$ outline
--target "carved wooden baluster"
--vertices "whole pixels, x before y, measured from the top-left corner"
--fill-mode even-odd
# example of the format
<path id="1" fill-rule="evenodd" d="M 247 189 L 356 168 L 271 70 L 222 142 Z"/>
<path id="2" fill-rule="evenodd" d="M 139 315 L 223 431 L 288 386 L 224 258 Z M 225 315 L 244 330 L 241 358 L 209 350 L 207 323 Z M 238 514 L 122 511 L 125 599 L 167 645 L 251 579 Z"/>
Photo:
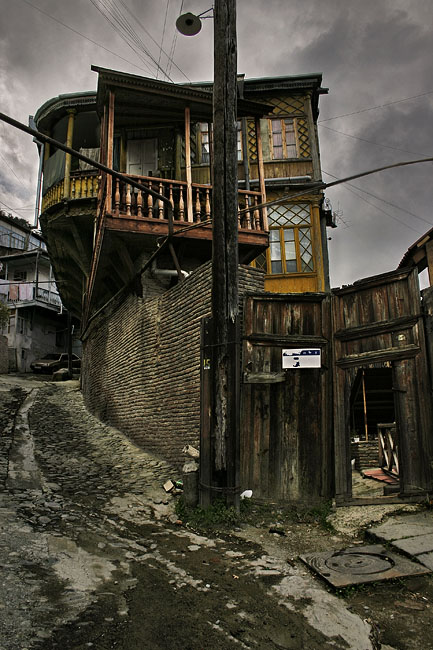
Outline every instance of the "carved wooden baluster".
<path id="1" fill-rule="evenodd" d="M 173 186 L 171 182 L 169 185 L 169 200 L 172 208 L 172 212 L 173 218 L 174 220 L 174 205 L 173 190 Z"/>
<path id="2" fill-rule="evenodd" d="M 254 219 L 255 229 L 258 230 L 262 230 L 260 210 L 256 207 L 258 204 L 258 199 L 256 195 L 254 198 L 254 207 L 255 205 L 254 212 Z"/>
<path id="3" fill-rule="evenodd" d="M 209 188 L 206 188 L 205 197 L 205 217 L 207 221 L 211 218 L 211 210 L 210 197 L 210 193 Z"/>
<path id="4" fill-rule="evenodd" d="M 138 217 L 142 217 L 143 216 L 142 211 L 143 200 L 142 191 L 140 190 L 138 190 L 137 197 L 137 215 Z"/>
<path id="5" fill-rule="evenodd" d="M 196 222 L 200 222 L 201 220 L 201 208 L 200 195 L 199 188 L 197 188 L 196 191 L 195 211 L 195 218 Z"/>
<path id="6" fill-rule="evenodd" d="M 82 182 L 81 194 L 81 198 L 86 198 L 87 196 L 87 177 L 83 177 Z"/>
<path id="7" fill-rule="evenodd" d="M 183 194 L 183 188 L 181 185 L 179 189 L 180 190 L 179 203 L 179 219 L 180 221 L 184 221 L 185 210 Z"/>
<path id="8" fill-rule="evenodd" d="M 120 190 L 119 179 L 116 179 L 115 194 L 114 193 L 115 209 L 115 215 L 118 216 L 120 212 Z"/>
<path id="9" fill-rule="evenodd" d="M 127 216 L 131 216 L 131 186 L 128 184 L 127 183 L 126 190 L 126 212 Z"/>
<path id="10" fill-rule="evenodd" d="M 153 196 L 149 193 L 147 197 L 148 215 L 149 218 L 153 218 Z M 152 189 L 152 184 L 150 180 L 149 183 L 149 189 Z"/>
<path id="11" fill-rule="evenodd" d="M 238 228 L 241 228 L 242 226 L 241 215 L 240 213 L 241 207 L 238 200 Z M 239 199 L 239 196 L 238 197 Z"/>
<path id="12" fill-rule="evenodd" d="M 73 178 L 71 180 L 71 198 L 73 199 L 77 198 L 75 196 L 75 188 L 76 180 L 77 179 Z"/>
<path id="13" fill-rule="evenodd" d="M 248 195 L 245 195 L 245 208 L 247 208 L 247 210 L 245 214 L 245 224 L 247 229 L 251 229 L 251 214 L 249 209 L 250 207 L 250 199 Z"/>
<path id="14" fill-rule="evenodd" d="M 160 199 L 158 199 L 158 211 L 159 219 L 163 219 L 164 217 L 164 202 Z M 159 186 L 159 194 L 162 195 L 163 195 L 163 185 L 160 181 Z"/>

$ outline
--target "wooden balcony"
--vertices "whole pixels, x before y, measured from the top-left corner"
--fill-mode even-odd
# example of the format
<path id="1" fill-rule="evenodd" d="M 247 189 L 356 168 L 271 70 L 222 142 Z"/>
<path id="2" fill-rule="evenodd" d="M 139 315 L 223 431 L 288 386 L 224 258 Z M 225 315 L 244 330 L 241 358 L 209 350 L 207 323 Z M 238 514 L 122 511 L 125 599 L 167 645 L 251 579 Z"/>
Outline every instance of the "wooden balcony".
<path id="1" fill-rule="evenodd" d="M 105 229 L 121 231 L 134 231 L 144 234 L 160 236 L 168 235 L 168 218 L 169 206 L 163 201 L 132 186 L 123 180 L 114 179 L 108 185 L 105 203 Z M 187 182 L 175 180 L 150 177 L 130 176 L 135 181 L 165 197 L 171 205 L 174 230 L 175 234 L 185 232 L 186 237 L 211 239 L 212 209 L 212 186 L 192 183 L 189 187 Z M 267 246 L 267 222 L 265 209 L 259 207 L 261 200 L 260 192 L 239 189 L 238 201 L 239 242 L 241 246 L 249 243 L 254 246 Z M 195 228 L 184 229 L 195 224 Z"/>

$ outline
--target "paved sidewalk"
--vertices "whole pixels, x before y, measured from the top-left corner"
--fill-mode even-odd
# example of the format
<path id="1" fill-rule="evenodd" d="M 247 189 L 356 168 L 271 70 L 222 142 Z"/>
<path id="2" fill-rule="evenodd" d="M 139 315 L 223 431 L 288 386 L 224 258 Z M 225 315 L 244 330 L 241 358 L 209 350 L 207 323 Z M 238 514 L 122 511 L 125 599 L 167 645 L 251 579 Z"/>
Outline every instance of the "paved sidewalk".
<path id="1" fill-rule="evenodd" d="M 433 570 L 433 511 L 425 511 L 410 515 L 395 515 L 391 517 L 384 523 L 369 529 L 368 533 L 382 541 L 389 543 L 397 550 L 406 554 L 418 561 L 431 570 Z"/>

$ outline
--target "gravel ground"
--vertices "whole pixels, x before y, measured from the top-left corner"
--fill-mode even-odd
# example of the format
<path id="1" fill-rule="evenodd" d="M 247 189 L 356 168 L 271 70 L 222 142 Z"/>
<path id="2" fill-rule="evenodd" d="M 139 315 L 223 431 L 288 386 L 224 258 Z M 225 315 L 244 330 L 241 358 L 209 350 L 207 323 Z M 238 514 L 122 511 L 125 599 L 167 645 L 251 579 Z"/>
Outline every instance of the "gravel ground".
<path id="1" fill-rule="evenodd" d="M 0 376 L 0 401 L 3 433 L 0 439 L 0 477 L 3 488 L 0 497 L 0 650 L 116 648 L 124 650 L 180 648 L 187 650 L 242 648 L 312 650 L 324 648 L 366 650 L 392 645 L 397 649 L 429 650 L 433 645 L 423 632 L 431 623 L 431 578 L 417 578 L 417 582 L 382 585 L 335 594 L 310 573 L 298 559 L 299 553 L 339 548 L 363 541 L 358 533 L 363 527 L 384 517 L 386 509 L 344 508 L 331 514 L 332 531 L 310 516 L 294 516 L 294 512 L 251 505 L 247 521 L 238 527 L 205 534 L 179 523 L 174 507 L 177 496 L 167 495 L 160 486 L 169 478 L 178 478 L 168 464 L 136 447 L 116 430 L 99 422 L 84 409 L 77 381 L 57 384 L 31 378 Z"/>

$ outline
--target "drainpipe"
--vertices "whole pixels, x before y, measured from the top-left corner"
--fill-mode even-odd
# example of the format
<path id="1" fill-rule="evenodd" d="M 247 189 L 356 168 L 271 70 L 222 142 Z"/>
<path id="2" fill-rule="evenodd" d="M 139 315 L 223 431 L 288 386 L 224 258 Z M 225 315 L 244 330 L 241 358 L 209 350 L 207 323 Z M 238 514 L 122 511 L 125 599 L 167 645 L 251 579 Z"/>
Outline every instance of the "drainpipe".
<path id="1" fill-rule="evenodd" d="M 178 271 L 174 269 L 161 269 L 157 268 L 156 264 L 156 260 L 154 260 L 151 265 L 151 271 L 152 275 L 164 277 L 178 277 Z M 185 278 L 189 277 L 190 273 L 183 270 L 180 271 Z"/>
<path id="2" fill-rule="evenodd" d="M 35 207 L 34 228 L 38 228 L 39 220 L 41 198 L 42 180 L 43 165 L 44 161 L 45 153 L 45 143 L 41 143 L 40 141 L 35 138 L 32 139 L 36 144 L 38 148 L 39 152 L 39 164 L 37 182 L 36 200 Z M 36 129 L 36 124 L 32 115 L 29 115 L 29 125 L 32 129 Z"/>

